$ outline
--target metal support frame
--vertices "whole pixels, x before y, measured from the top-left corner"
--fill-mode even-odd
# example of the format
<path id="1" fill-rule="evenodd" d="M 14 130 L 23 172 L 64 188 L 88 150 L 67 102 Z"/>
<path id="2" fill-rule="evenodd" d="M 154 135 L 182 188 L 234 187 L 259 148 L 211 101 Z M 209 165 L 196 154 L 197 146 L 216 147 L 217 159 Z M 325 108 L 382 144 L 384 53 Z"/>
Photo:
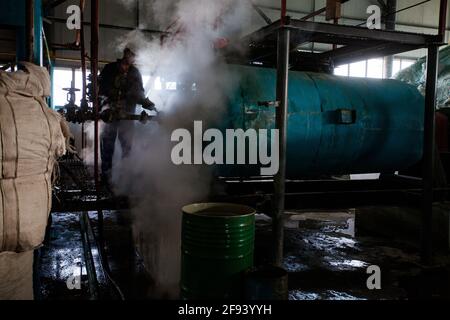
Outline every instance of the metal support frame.
<path id="1" fill-rule="evenodd" d="M 432 45 L 428 48 L 427 65 L 426 92 L 425 97 L 425 109 L 424 132 L 424 140 L 423 179 L 423 192 L 422 215 L 422 258 L 424 262 L 430 264 L 432 261 L 432 232 L 433 206 L 434 192 L 433 188 L 435 156 L 435 121 L 436 99 L 436 90 L 439 50 L 438 45 Z"/>
<path id="2" fill-rule="evenodd" d="M 275 265 L 281 266 L 283 257 L 284 225 L 283 220 L 285 196 L 286 168 L 287 127 L 288 103 L 288 78 L 289 64 L 290 32 L 289 28 L 285 27 L 279 30 L 278 35 L 278 58 L 276 99 L 280 102 L 279 106 L 276 110 L 276 127 L 279 131 L 279 170 L 274 180 L 274 204 L 273 227 L 273 231 L 275 239 L 275 246 L 274 259 Z"/>
<path id="3" fill-rule="evenodd" d="M 99 111 L 98 88 L 98 57 L 99 35 L 99 0 L 91 0 L 91 64 L 92 86 L 92 95 L 94 115 L 94 177 L 97 202 L 99 199 L 100 190 L 99 169 Z M 103 243 L 103 214 L 102 210 L 98 210 L 98 219 L 99 239 L 100 243 Z"/>
<path id="4" fill-rule="evenodd" d="M 100 23 L 102 24 L 99 24 L 100 29 L 112 30 L 127 31 L 131 31 L 136 30 L 136 28 L 125 26 L 116 25 L 108 24 Z M 49 16 L 45 17 L 46 20 L 52 23 L 62 24 L 66 24 L 66 19 L 52 16 Z M 156 34 L 170 34 L 170 32 L 153 29 L 148 29 L 138 28 L 138 30 L 145 33 Z M 89 27 L 91 26 L 92 22 L 85 21 L 84 20 L 83 25 Z"/>
<path id="5" fill-rule="evenodd" d="M 99 300 L 99 291 L 96 271 L 94 259 L 92 254 L 91 241 L 89 235 L 89 219 L 88 214 L 85 210 L 80 216 L 80 222 L 81 238 L 83 247 L 84 257 L 88 279 L 89 291 L 91 300 Z"/>
<path id="6" fill-rule="evenodd" d="M 81 10 L 80 17 L 81 22 L 80 31 L 80 55 L 81 61 L 82 83 L 82 96 L 80 104 L 81 108 L 85 110 L 88 108 L 87 95 L 87 81 L 86 77 L 87 73 L 86 66 L 86 57 L 85 40 L 84 19 L 85 4 L 86 0 L 80 0 L 80 6 Z M 82 123 L 81 134 L 81 141 L 82 151 L 83 153 L 86 146 L 85 128 L 85 125 L 86 124 Z"/>
<path id="7" fill-rule="evenodd" d="M 99 113 L 98 90 L 98 52 L 99 30 L 99 0 L 91 0 L 91 59 L 92 93 L 92 100 L 94 113 L 95 117 L 94 126 L 94 177 L 96 189 L 97 191 L 99 188 L 99 144 L 98 140 L 99 130 Z"/>
<path id="8" fill-rule="evenodd" d="M 448 0 L 441 0 L 440 3 L 439 22 L 439 38 L 440 36 L 442 42 L 444 41 L 445 37 L 446 28 L 447 20 Z"/>
<path id="9" fill-rule="evenodd" d="M 394 31 L 395 31 L 396 27 L 396 13 L 394 13 L 397 9 L 397 0 L 387 0 L 384 8 L 384 12 L 383 15 L 387 15 L 385 19 L 385 30 Z M 391 78 L 393 75 L 393 68 L 394 58 L 392 55 L 385 57 L 384 66 L 384 78 Z"/>
<path id="10" fill-rule="evenodd" d="M 443 32 L 446 20 L 445 9 L 441 9 L 440 18 L 439 35 L 421 34 L 406 32 L 383 30 L 372 30 L 359 26 L 339 25 L 306 21 L 310 17 L 320 12 L 320 10 L 301 19 L 290 19 L 289 27 L 291 28 L 291 70 L 306 70 L 304 62 L 308 60 L 308 65 L 315 62 L 316 65 L 326 64 L 337 65 L 397 54 L 408 51 L 425 48 L 432 44 L 443 44 Z M 284 20 L 280 19 L 242 38 L 240 42 L 231 47 L 224 53 L 228 61 L 235 63 L 252 64 L 256 62 L 266 67 L 276 67 L 277 32 L 283 25 Z M 332 50 L 320 53 L 312 53 L 296 50 L 302 45 L 307 43 L 322 43 L 334 45 Z M 446 8 L 447 0 L 441 0 L 441 8 Z M 244 51 L 249 53 L 244 57 L 239 53 Z"/>
<path id="11" fill-rule="evenodd" d="M 252 1 L 251 0 L 251 5 L 253 9 L 257 12 L 266 23 L 269 24 L 273 23 L 273 21 L 262 11 L 260 7 L 259 7 Z"/>
<path id="12" fill-rule="evenodd" d="M 447 197 L 448 190 L 433 190 L 434 148 L 434 130 L 438 57 L 439 47 L 444 41 L 447 8 L 448 0 L 440 0 L 440 9 L 438 35 L 430 35 L 384 30 L 371 30 L 361 27 L 304 21 L 322 10 L 300 19 L 290 19 L 282 15 L 280 20 L 268 25 L 245 37 L 235 47 L 239 49 L 250 48 L 249 55 L 243 63 L 251 63 L 255 61 L 264 61 L 263 66 L 274 67 L 273 62 L 274 51 L 276 47 L 277 87 L 277 100 L 281 102 L 276 114 L 276 126 L 280 131 L 279 143 L 280 153 L 280 169 L 274 180 L 273 197 L 266 193 L 265 198 L 272 198 L 273 222 L 275 242 L 275 263 L 280 265 L 283 257 L 283 230 L 282 217 L 285 205 L 289 205 L 289 196 L 299 199 L 298 194 L 286 194 L 285 168 L 286 162 L 286 142 L 288 79 L 289 60 L 294 61 L 302 57 L 312 57 L 311 53 L 306 54 L 295 50 L 300 45 L 309 42 L 336 44 L 344 46 L 327 52 L 314 54 L 318 62 L 322 59 L 328 59 L 335 63 L 344 63 L 396 54 L 422 48 L 428 48 L 424 141 L 423 177 L 419 181 L 419 186 L 410 188 L 403 186 L 379 190 L 350 190 L 350 198 L 359 192 L 368 197 L 363 202 L 369 200 L 373 195 L 390 196 L 394 198 L 403 197 L 407 202 L 412 197 L 418 200 L 417 204 L 422 203 L 422 256 L 424 262 L 432 262 L 432 208 L 433 200 Z M 326 196 L 326 191 L 313 194 L 305 192 L 300 195 L 300 199 L 317 201 L 318 197 Z M 339 191 L 331 192 L 328 198 L 335 200 L 343 194 Z M 225 53 L 228 59 L 233 60 L 233 51 Z M 244 199 L 244 195 L 241 202 L 262 200 L 253 198 Z M 350 204 L 344 201 L 344 205 Z M 295 66 L 291 69 L 296 70 Z"/>

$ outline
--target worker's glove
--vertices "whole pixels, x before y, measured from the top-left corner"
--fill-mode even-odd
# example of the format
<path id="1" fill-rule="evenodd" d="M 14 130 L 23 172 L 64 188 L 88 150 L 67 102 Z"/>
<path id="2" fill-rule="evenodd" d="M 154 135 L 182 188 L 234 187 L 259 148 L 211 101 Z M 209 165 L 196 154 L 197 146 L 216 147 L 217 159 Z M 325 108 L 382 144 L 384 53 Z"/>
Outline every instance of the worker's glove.
<path id="1" fill-rule="evenodd" d="M 142 105 L 143 108 L 151 111 L 154 110 L 156 110 L 155 105 L 155 104 L 148 99 L 147 97 L 143 102 Z"/>

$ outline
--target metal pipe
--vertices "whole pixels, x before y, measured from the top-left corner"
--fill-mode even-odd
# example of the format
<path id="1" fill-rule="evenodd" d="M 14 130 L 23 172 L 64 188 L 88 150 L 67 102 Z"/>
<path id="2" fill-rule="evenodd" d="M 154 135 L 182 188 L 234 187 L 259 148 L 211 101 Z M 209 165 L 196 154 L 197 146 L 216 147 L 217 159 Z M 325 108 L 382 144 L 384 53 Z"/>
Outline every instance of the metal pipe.
<path id="1" fill-rule="evenodd" d="M 433 183 L 435 159 L 435 119 L 436 97 L 436 88 L 438 69 L 438 64 L 439 50 L 437 45 L 432 45 L 428 48 L 427 63 L 427 75 L 426 82 L 425 105 L 424 139 L 423 174 L 423 188 L 422 211 L 422 258 L 424 263 L 430 264 L 432 261 L 432 241 L 433 201 L 434 192 L 433 187 Z"/>
<path id="2" fill-rule="evenodd" d="M 286 1 L 288 0 L 281 0 L 281 24 L 284 25 L 285 25 L 286 21 L 287 9 L 287 5 Z"/>
<path id="3" fill-rule="evenodd" d="M 29 63 L 34 61 L 34 0 L 27 0 L 26 3 L 26 59 Z"/>
<path id="4" fill-rule="evenodd" d="M 274 250 L 274 264 L 278 266 L 282 266 L 283 256 L 284 227 L 283 214 L 284 216 L 285 195 L 286 165 L 287 124 L 288 106 L 288 81 L 289 61 L 290 39 L 290 30 L 284 27 L 279 30 L 278 35 L 277 74 L 277 86 L 276 90 L 277 100 L 280 106 L 276 108 L 276 127 L 279 131 L 279 170 L 274 179 L 273 232 L 275 245 Z"/>
<path id="5" fill-rule="evenodd" d="M 442 42 L 446 41 L 445 40 L 445 35 L 447 20 L 447 11 L 448 1 L 446 0 L 441 0 L 440 3 L 439 22 L 439 35 Z"/>
<path id="6" fill-rule="evenodd" d="M 94 124 L 94 176 L 95 186 L 98 194 L 99 188 L 99 143 L 98 139 L 99 133 L 99 113 L 98 90 L 98 52 L 99 30 L 99 0 L 91 0 L 91 65 L 92 87 L 92 93 L 93 107 L 95 119 Z"/>
<path id="7" fill-rule="evenodd" d="M 123 31 L 132 31 L 137 29 L 135 27 L 117 26 L 119 25 L 103 24 L 103 23 L 98 26 L 102 29 L 120 30 Z M 49 21 L 57 23 L 66 24 L 67 20 L 63 18 L 53 17 L 49 16 L 45 18 L 48 22 Z M 150 29 L 144 29 L 138 28 L 138 30 L 147 33 L 169 34 L 170 34 L 170 32 L 158 30 Z M 92 22 L 86 22 L 86 21 L 82 23 L 85 27 L 86 26 L 90 27 Z"/>
<path id="8" fill-rule="evenodd" d="M 92 95 L 94 115 L 94 140 L 94 177 L 96 193 L 96 199 L 98 202 L 100 195 L 99 166 L 99 113 L 98 88 L 98 58 L 99 36 L 99 0 L 91 0 L 91 62 L 92 84 Z M 103 210 L 97 210 L 98 220 L 98 230 L 99 236 L 98 240 L 103 249 L 104 244 L 103 237 Z"/>
<path id="9" fill-rule="evenodd" d="M 303 21 L 304 21 L 308 20 L 325 12 L 326 12 L 326 7 L 325 7 L 323 8 L 322 8 L 305 16 L 301 18 L 299 19 Z"/>
<path id="10" fill-rule="evenodd" d="M 252 0 L 251 3 L 251 4 L 253 8 L 264 20 L 267 24 L 271 24 L 273 23 L 271 19 L 256 5 Z"/>
<path id="11" fill-rule="evenodd" d="M 80 222 L 81 236 L 83 248 L 86 267 L 88 277 L 89 291 L 91 300 L 98 300 L 99 296 L 98 291 L 98 284 L 97 277 L 94 260 L 92 253 L 92 249 L 88 232 L 88 212 L 82 212 L 80 216 Z"/>
<path id="12" fill-rule="evenodd" d="M 340 24 L 339 23 L 339 18 L 334 18 L 333 23 L 336 25 Z M 333 50 L 335 50 L 339 47 L 338 46 L 337 44 L 333 44 Z"/>
<path id="13" fill-rule="evenodd" d="M 87 101 L 86 96 L 87 92 L 86 73 L 86 61 L 85 42 L 84 23 L 83 25 L 84 20 L 85 0 L 80 0 L 80 10 L 81 8 L 80 17 L 81 22 L 80 35 L 80 45 L 81 61 L 82 83 L 82 98 L 80 103 L 81 109 L 87 109 Z M 81 139 L 82 153 L 86 146 L 85 129 L 85 125 L 83 122 L 82 126 Z"/>

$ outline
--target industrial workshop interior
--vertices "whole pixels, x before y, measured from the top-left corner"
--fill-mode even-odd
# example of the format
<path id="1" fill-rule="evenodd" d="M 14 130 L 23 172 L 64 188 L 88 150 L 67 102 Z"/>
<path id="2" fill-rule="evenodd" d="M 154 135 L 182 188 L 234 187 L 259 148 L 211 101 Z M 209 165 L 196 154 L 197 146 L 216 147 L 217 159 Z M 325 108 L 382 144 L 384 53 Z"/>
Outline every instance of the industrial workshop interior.
<path id="1" fill-rule="evenodd" d="M 0 300 L 70 301 L 107 300 L 176 301 L 182 308 L 176 313 L 198 315 L 207 310 L 193 307 L 198 301 L 223 303 L 221 313 L 262 315 L 282 300 L 289 304 L 328 300 L 450 300 L 450 7 L 447 0 L 12 0 L 0 0 Z"/>

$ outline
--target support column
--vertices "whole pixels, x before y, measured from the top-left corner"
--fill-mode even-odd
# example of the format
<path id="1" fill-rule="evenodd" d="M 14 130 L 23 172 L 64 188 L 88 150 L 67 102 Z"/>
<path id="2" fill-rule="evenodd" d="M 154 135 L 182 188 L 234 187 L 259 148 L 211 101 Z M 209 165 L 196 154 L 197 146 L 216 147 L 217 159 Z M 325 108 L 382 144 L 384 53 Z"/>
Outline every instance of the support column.
<path id="1" fill-rule="evenodd" d="M 397 9 L 397 0 L 387 0 L 384 15 L 388 15 L 385 19 L 385 30 L 394 31 L 395 31 L 396 27 L 396 14 L 394 13 Z M 384 78 L 392 78 L 393 74 L 393 68 L 394 56 L 387 56 L 384 60 Z"/>
<path id="2" fill-rule="evenodd" d="M 445 41 L 445 37 L 447 21 L 447 20 L 448 0 L 441 0 L 440 3 L 439 22 L 439 32 L 438 34 L 440 38 L 440 41 L 444 42 Z"/>
<path id="3" fill-rule="evenodd" d="M 99 30 L 99 0 L 91 0 L 91 64 L 92 86 L 92 93 L 93 107 L 95 116 L 94 137 L 94 176 L 97 192 L 99 187 L 99 144 L 98 140 L 99 130 L 98 124 L 99 118 L 98 89 L 98 52 Z"/>
<path id="4" fill-rule="evenodd" d="M 276 109 L 276 127 L 279 131 L 279 170 L 274 181 L 274 202 L 273 231 L 275 242 L 274 263 L 278 266 L 282 266 L 283 256 L 284 228 L 283 214 L 284 216 L 285 194 L 286 166 L 287 125 L 288 105 L 288 80 L 289 60 L 290 38 L 290 29 L 283 27 L 279 30 L 278 37 L 277 86 L 277 101 L 279 101 L 279 105 Z"/>
<path id="5" fill-rule="evenodd" d="M 430 45 L 428 49 L 427 62 L 427 73 L 426 84 L 425 107 L 424 131 L 423 184 L 422 223 L 422 259 L 424 263 L 431 264 L 433 253 L 432 242 L 433 198 L 433 179 L 435 159 L 435 120 L 436 98 L 436 90 L 439 47 L 436 45 Z"/>

